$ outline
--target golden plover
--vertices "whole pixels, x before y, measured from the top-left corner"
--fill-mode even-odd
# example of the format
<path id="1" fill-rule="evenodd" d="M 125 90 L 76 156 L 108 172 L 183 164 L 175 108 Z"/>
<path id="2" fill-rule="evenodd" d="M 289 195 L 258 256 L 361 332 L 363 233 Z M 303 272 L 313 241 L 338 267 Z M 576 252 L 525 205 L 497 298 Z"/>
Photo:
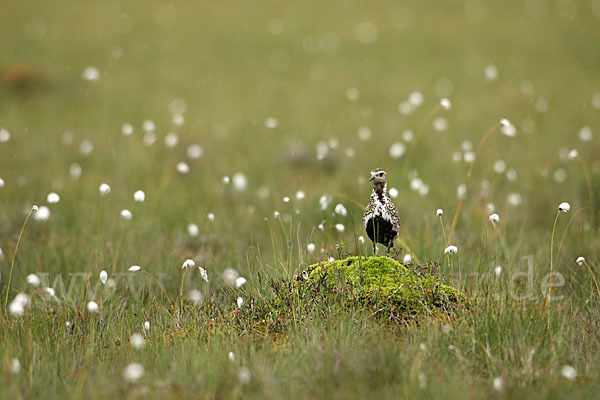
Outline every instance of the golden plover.
<path id="1" fill-rule="evenodd" d="M 368 180 L 373 182 L 373 188 L 368 205 L 366 206 L 363 217 L 363 224 L 367 234 L 373 243 L 373 252 L 376 253 L 376 243 L 386 245 L 388 254 L 400 230 L 400 220 L 396 208 L 392 202 L 387 190 L 387 181 L 386 172 L 378 167 L 371 171 L 371 178 Z"/>

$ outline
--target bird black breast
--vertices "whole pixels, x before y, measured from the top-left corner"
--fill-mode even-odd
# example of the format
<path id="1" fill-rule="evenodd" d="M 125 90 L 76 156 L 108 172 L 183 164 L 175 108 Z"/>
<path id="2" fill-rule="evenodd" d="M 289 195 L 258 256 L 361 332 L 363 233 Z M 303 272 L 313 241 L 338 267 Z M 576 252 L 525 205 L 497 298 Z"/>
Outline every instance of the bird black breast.
<path id="1" fill-rule="evenodd" d="M 375 217 L 368 220 L 366 226 L 366 232 L 369 238 L 374 242 L 383 244 L 387 246 L 396 238 L 397 232 L 394 231 L 392 223 L 386 220 L 379 216 L 375 216 Z"/>

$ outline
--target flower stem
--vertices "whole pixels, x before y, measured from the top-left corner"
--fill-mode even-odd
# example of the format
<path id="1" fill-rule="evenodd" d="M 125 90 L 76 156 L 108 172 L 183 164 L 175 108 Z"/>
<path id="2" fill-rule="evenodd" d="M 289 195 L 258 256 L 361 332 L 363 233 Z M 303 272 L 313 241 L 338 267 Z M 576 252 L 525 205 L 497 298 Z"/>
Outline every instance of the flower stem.
<path id="1" fill-rule="evenodd" d="M 590 273 L 596 287 L 597 292 L 600 299 L 600 287 L 599 287 L 596 279 L 592 270 L 587 262 L 588 261 L 584 261 L 584 264 L 587 268 Z"/>
<path id="2" fill-rule="evenodd" d="M 553 264 L 554 266 L 553 259 L 553 252 L 554 244 L 555 230 L 557 223 L 558 218 L 560 214 L 560 210 L 558 210 L 556 215 L 553 226 L 551 238 L 550 251 L 550 274 L 548 286 L 548 293 L 546 303 L 546 309 L 547 307 L 548 309 L 550 300 L 552 288 L 552 282 Z"/>
<path id="3" fill-rule="evenodd" d="M 6 293 L 5 299 L 3 307 L 6 313 L 7 309 L 7 305 L 9 296 L 10 288 L 12 277 L 13 270 L 16 257 L 19 247 L 21 239 L 23 235 L 25 227 L 30 217 L 34 211 L 33 206 L 30 211 L 29 211 L 23 224 L 20 231 L 12 258 L 11 263 L 8 282 L 7 284 Z"/>

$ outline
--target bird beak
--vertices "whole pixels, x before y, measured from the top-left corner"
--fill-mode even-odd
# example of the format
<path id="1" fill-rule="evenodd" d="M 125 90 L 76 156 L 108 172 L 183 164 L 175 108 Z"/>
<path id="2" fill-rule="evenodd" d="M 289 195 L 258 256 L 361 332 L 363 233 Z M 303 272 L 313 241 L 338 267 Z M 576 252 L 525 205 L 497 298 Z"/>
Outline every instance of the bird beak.
<path id="1" fill-rule="evenodd" d="M 374 176 L 370 176 L 372 177 L 367 181 L 373 181 L 375 177 Z"/>

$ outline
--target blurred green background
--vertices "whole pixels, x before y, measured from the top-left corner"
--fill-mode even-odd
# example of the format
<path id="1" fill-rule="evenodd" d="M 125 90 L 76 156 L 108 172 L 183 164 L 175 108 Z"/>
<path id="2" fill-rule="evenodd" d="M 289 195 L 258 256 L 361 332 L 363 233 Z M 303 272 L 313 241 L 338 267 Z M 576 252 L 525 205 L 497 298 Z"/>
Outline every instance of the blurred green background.
<path id="1" fill-rule="evenodd" d="M 533 255 L 536 274 L 548 271 L 550 232 L 558 203 L 568 200 L 575 210 L 587 206 L 599 208 L 600 156 L 600 0 L 453 1 L 179 1 L 25 2 L 4 0 L 0 9 L 0 126 L 11 138 L 0 142 L 0 247 L 6 256 L 0 260 L 3 294 L 11 257 L 24 217 L 32 204 L 45 205 L 48 192 L 58 192 L 61 202 L 49 205 L 50 220 L 29 222 L 15 265 L 11 296 L 26 288 L 25 277 L 28 273 L 115 272 L 136 264 L 162 276 L 167 290 L 174 294 L 179 290 L 181 261 L 192 257 L 217 279 L 230 265 L 247 275 L 262 271 L 278 276 L 339 253 L 335 245 L 345 242 L 345 251 L 355 253 L 355 237 L 363 234 L 360 219 L 371 189 L 366 181 L 372 168 L 385 168 L 403 224 L 402 239 L 421 260 L 439 260 L 445 245 L 434 210 L 443 208 L 447 233 L 458 202 L 457 187 L 464 182 L 471 158 L 477 156 L 452 243 L 459 247 L 459 267 L 468 272 L 500 266 L 515 271 L 523 256 Z M 567 291 L 590 284 L 586 270 L 573 270 L 573 259 L 584 254 L 596 271 L 600 252 L 596 214 L 587 210 L 573 219 L 557 269 L 567 275 Z M 361 351 L 386 366 L 404 360 L 388 360 L 388 348 L 365 350 L 391 336 L 370 325 L 365 347 L 352 348 L 356 369 L 362 364 Z M 466 383 L 469 369 L 488 380 L 486 362 L 478 358 L 464 370 L 439 378 Z M 268 397 L 294 392 L 297 387 L 270 382 L 253 394 Z M 571 346 L 567 340 L 543 365 L 560 366 Z M 501 251 L 488 217 L 491 203 L 500 216 Z M 517 128 L 516 138 L 503 135 L 497 127 L 501 118 L 508 118 Z M 422 332 L 417 328 L 401 338 L 414 347 Z M 146 202 L 134 205 L 132 196 L 137 189 L 145 190 Z M 102 198 L 97 188 L 104 181 L 112 186 L 111 194 Z M 201 145 L 201 158 L 189 158 L 190 145 Z M 474 151 L 487 130 L 496 128 L 476 155 Z M 134 212 L 132 221 L 122 220 L 118 211 L 127 208 Z M 348 216 L 333 214 L 337 203 L 346 205 Z M 565 231 L 569 218 L 560 217 L 557 238 Z M 262 365 L 271 359 L 260 350 L 253 354 Z M 439 106 L 440 98 L 449 98 L 453 107 L 446 111 Z M 596 349 L 582 365 L 597 365 Z M 451 368 L 448 359 L 440 354 L 438 368 Z M 503 352 L 515 344 L 508 339 L 497 344 Z M 312 395 L 327 396 L 326 381 Z M 189 223 L 198 225 L 199 235 L 189 235 Z M 396 159 L 389 153 L 394 143 L 402 155 Z M 189 167 L 189 174 L 177 172 L 181 161 Z M 318 200 L 324 195 L 331 199 L 323 210 Z M 122 133 L 124 124 L 132 124 L 131 136 Z M 12 335 L 14 326 L 4 324 L 4 334 Z M 311 254 L 305 248 L 312 241 L 318 250 Z M 586 304 L 587 292 L 572 304 Z M 155 129 L 144 129 L 144 121 L 152 121 Z M 369 242 L 357 251 L 369 254 Z M 369 384 L 354 393 L 368 394 Z M 85 394 L 95 385 L 86 380 Z M 516 330 L 515 342 L 525 334 Z M 579 156 L 568 159 L 574 148 Z"/>

